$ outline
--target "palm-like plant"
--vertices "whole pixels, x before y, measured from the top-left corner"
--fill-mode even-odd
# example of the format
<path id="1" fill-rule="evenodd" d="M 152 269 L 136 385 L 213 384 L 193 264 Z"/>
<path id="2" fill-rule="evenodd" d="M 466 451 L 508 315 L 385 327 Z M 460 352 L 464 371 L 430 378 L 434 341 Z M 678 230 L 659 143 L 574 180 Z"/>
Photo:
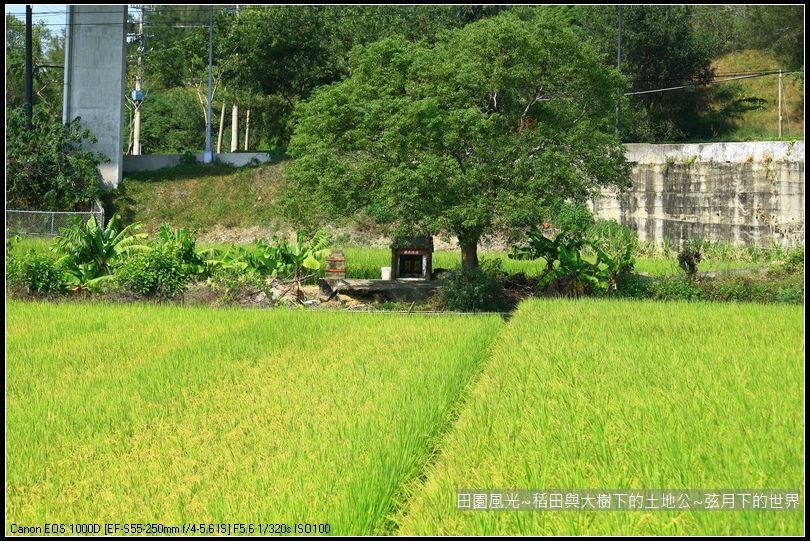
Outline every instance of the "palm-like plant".
<path id="1" fill-rule="evenodd" d="M 147 237 L 147 233 L 135 233 L 141 226 L 141 222 L 136 222 L 120 230 L 120 216 L 116 213 L 103 229 L 93 216 L 86 223 L 75 224 L 69 228 L 60 228 L 61 235 L 56 237 L 54 251 L 67 257 L 70 264 L 84 280 L 111 275 L 111 263 L 120 256 L 135 250 L 149 248 L 139 242 Z"/>

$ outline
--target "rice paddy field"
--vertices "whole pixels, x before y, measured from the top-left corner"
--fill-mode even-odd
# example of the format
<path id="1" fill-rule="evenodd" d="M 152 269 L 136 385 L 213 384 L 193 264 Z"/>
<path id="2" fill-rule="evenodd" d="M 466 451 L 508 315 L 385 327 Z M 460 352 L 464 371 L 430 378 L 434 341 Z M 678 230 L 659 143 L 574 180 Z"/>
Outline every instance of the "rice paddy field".
<path id="1" fill-rule="evenodd" d="M 503 323 L 499 316 L 434 318 L 286 311 L 242 311 L 139 306 L 89 306 L 7 303 L 6 364 L 6 524 L 23 525 L 101 523 L 159 523 L 173 528 L 185 524 L 328 524 L 331 534 L 350 535 L 390 531 L 387 518 L 401 500 L 401 487 L 421 474 L 443 432 L 448 429 L 458 403 L 483 361 L 487 348 Z"/>
<path id="2" fill-rule="evenodd" d="M 299 310 L 247 310 L 173 306 L 6 302 L 6 526 L 41 527 L 46 524 L 159 524 L 159 534 L 223 533 L 287 533 L 266 525 L 286 525 L 292 534 L 381 535 L 803 535 L 804 526 L 804 313 L 799 306 L 534 299 L 523 303 L 507 323 L 497 316 L 340 313 Z M 459 489 L 558 489 L 786 489 L 800 494 L 800 511 L 467 511 L 456 508 Z M 296 532 L 295 524 L 315 525 Z"/>
<path id="3" fill-rule="evenodd" d="M 803 311 L 801 307 L 630 302 L 532 300 L 523 303 L 495 341 L 486 366 L 461 417 L 442 444 L 438 461 L 431 466 L 426 483 L 413 493 L 397 533 L 417 535 L 804 535 L 804 358 Z M 768 489 L 788 489 L 800 494 L 800 511 L 532 511 L 458 510 L 456 490 L 530 490 L 537 493 L 574 489 L 615 490 L 705 489 L 746 492 Z"/>

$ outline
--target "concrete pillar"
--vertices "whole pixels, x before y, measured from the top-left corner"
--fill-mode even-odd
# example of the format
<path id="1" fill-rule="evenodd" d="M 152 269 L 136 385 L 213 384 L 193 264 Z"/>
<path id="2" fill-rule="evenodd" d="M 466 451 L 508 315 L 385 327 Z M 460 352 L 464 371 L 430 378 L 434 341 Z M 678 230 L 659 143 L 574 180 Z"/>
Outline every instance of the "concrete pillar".
<path id="1" fill-rule="evenodd" d="M 98 139 L 96 144 L 86 144 L 84 148 L 100 152 L 111 160 L 98 166 L 102 176 L 102 189 L 112 189 L 118 186 L 122 179 L 124 124 L 125 68 L 125 38 L 127 5 L 69 5 L 65 49 L 65 89 L 63 119 L 67 122 L 79 117 L 82 127 L 87 129 Z"/>

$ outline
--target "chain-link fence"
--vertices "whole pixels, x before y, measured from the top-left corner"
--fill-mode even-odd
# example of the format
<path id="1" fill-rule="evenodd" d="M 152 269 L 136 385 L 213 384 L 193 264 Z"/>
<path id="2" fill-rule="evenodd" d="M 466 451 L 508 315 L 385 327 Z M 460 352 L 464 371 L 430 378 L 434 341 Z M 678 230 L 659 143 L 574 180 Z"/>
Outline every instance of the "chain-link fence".
<path id="1" fill-rule="evenodd" d="M 55 236 L 60 234 L 59 228 L 69 228 L 78 220 L 85 222 L 94 216 L 103 229 L 105 223 L 104 210 L 99 201 L 95 200 L 88 212 L 65 212 L 6 210 L 6 234 Z"/>

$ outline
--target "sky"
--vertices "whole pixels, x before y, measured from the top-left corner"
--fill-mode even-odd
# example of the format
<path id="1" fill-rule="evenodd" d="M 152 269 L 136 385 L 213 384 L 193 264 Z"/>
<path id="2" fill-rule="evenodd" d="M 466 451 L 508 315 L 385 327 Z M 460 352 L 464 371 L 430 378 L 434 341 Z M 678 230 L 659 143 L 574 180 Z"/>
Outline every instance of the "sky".
<path id="1" fill-rule="evenodd" d="M 60 34 L 66 23 L 66 5 L 60 5 L 32 4 L 32 20 L 35 25 L 41 20 L 45 21 L 49 30 L 56 35 Z M 25 23 L 26 17 L 26 5 L 19 5 L 5 4 L 5 13 L 13 15 Z"/>

